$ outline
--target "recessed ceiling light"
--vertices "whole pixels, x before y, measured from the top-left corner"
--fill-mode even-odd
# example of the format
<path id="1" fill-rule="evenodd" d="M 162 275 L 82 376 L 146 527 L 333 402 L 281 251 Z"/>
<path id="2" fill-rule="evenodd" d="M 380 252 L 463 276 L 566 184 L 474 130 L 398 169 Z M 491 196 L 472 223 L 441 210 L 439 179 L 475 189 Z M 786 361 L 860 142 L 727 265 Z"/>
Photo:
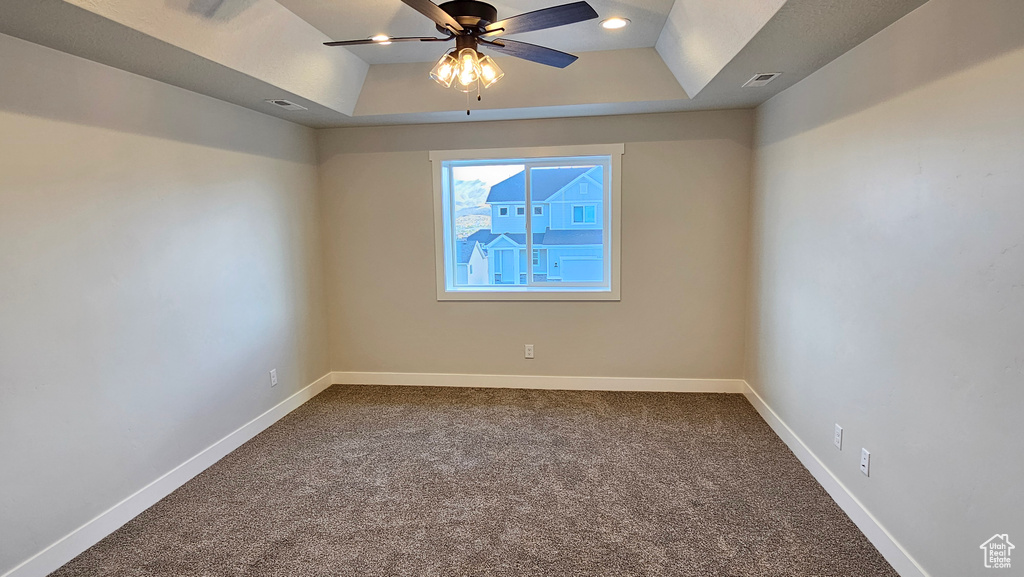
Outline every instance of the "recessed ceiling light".
<path id="1" fill-rule="evenodd" d="M 630 24 L 630 19 L 619 17 L 614 17 L 602 21 L 601 24 L 602 27 L 610 30 L 623 28 Z"/>
<path id="2" fill-rule="evenodd" d="M 390 41 L 390 37 L 386 35 L 376 35 L 371 38 L 371 40 L 382 45 L 389 45 L 393 43 Z"/>

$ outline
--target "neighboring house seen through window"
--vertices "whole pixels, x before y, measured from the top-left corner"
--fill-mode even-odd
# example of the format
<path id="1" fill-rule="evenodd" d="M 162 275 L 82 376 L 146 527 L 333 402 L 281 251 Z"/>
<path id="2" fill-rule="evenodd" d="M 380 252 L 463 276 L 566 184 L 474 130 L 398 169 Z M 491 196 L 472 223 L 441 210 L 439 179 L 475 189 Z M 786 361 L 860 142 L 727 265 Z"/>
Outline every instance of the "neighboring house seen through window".
<path id="1" fill-rule="evenodd" d="M 546 148 L 544 156 L 528 149 L 433 152 L 430 157 L 434 164 L 437 208 L 438 298 L 444 300 L 482 299 L 487 300 L 618 300 L 618 185 L 622 145 Z M 506 218 L 514 206 L 516 219 Z"/>

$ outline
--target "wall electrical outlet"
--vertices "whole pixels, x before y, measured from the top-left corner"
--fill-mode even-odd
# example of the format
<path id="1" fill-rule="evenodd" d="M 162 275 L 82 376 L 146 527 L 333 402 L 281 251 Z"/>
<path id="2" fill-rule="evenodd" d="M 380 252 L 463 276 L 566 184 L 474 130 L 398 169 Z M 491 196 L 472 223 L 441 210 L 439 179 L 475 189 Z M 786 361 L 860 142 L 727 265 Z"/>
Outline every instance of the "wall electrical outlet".
<path id="1" fill-rule="evenodd" d="M 837 449 L 841 450 L 842 448 L 843 428 L 836 422 L 835 426 L 833 443 Z"/>
<path id="2" fill-rule="evenodd" d="M 528 344 L 524 346 L 525 359 L 534 359 L 534 345 Z"/>
<path id="3" fill-rule="evenodd" d="M 278 383 L 278 379 L 276 371 L 276 369 L 273 369 L 269 372 L 270 376 L 271 386 L 273 387 L 277 385 Z"/>
<path id="4" fill-rule="evenodd" d="M 860 469 L 862 473 L 866 476 L 870 476 L 870 452 L 866 449 L 862 448 L 860 464 Z"/>

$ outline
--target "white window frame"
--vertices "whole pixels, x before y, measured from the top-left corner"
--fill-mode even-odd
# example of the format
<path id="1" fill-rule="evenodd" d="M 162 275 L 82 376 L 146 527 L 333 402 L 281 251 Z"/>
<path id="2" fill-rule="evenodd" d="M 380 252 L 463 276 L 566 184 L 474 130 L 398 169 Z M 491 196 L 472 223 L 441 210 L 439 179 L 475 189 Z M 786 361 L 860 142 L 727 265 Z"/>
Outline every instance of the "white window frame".
<path id="1" fill-rule="evenodd" d="M 525 207 L 526 206 L 522 207 L 517 206 L 516 209 L 516 216 L 525 216 L 525 211 L 526 213 Z"/>
<path id="2" fill-rule="evenodd" d="M 624 144 L 608 144 L 518 148 L 430 151 L 433 176 L 435 237 L 435 260 L 437 301 L 471 300 L 476 301 L 571 301 L 575 300 L 620 301 L 621 209 L 621 158 L 624 153 Z M 446 244 L 453 244 L 454 228 L 445 218 L 444 203 L 451 201 L 444 186 L 449 176 L 443 168 L 444 161 L 510 160 L 535 161 L 550 158 L 610 157 L 609 174 L 604 175 L 607 191 L 603 213 L 604 244 L 609 247 L 606 271 L 609 287 L 582 284 L 569 286 L 543 285 L 526 286 L 518 285 L 455 287 L 455 278 L 457 274 L 453 251 L 445 251 Z M 527 224 L 527 238 L 532 240 L 531 225 Z"/>
<path id="3" fill-rule="evenodd" d="M 508 216 L 509 214 L 509 207 L 505 206 L 499 206 L 499 216 Z"/>

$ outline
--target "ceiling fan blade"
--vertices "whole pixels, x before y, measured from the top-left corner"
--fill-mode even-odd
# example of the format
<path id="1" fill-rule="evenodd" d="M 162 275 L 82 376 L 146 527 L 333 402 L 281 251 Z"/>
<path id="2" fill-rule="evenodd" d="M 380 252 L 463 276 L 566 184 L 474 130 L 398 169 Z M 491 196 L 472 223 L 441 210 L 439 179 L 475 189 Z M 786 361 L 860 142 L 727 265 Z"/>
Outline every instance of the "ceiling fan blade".
<path id="1" fill-rule="evenodd" d="M 438 42 L 451 40 L 453 37 L 442 38 L 426 37 L 394 37 L 384 41 L 378 41 L 370 39 L 325 42 L 324 45 L 329 46 L 354 46 L 359 45 L 382 44 L 393 42 L 411 42 L 415 41 L 426 42 Z"/>
<path id="2" fill-rule="evenodd" d="M 486 27 L 484 35 L 508 35 L 546 29 L 571 24 L 597 18 L 598 14 L 587 2 L 582 1 L 573 3 L 557 6 L 517 15 L 491 24 Z"/>
<path id="3" fill-rule="evenodd" d="M 449 29 L 455 32 L 462 32 L 463 28 L 453 17 L 429 0 L 402 0 L 402 2 L 419 12 L 436 23 L 440 27 Z"/>
<path id="4" fill-rule="evenodd" d="M 558 68 L 564 68 L 576 61 L 578 57 L 574 55 L 541 46 L 502 38 L 503 39 L 485 43 L 489 48 L 503 54 Z"/>

